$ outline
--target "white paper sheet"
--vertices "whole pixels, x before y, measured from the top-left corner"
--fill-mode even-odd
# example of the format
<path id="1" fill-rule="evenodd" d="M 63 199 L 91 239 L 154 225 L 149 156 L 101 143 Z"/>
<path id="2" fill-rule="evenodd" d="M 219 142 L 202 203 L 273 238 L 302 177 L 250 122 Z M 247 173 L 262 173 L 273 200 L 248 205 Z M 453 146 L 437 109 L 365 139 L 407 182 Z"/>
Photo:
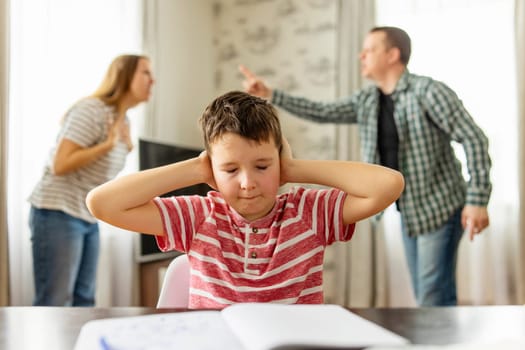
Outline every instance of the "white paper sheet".
<path id="1" fill-rule="evenodd" d="M 172 313 L 96 320 L 87 322 L 82 328 L 75 346 L 75 350 L 176 350 L 186 349 L 197 350 L 215 350 L 220 349 L 243 350 L 238 340 L 234 337 L 218 311 L 197 311 L 193 312 Z"/>
<path id="2" fill-rule="evenodd" d="M 75 350 L 91 350 L 95 349 L 106 350 L 215 350 L 219 349 L 238 350 L 269 350 L 283 346 L 308 346 L 338 348 L 359 347 L 374 345 L 403 345 L 409 342 L 405 339 L 336 305 L 287 305 L 260 303 L 234 304 L 221 311 L 195 311 L 93 320 L 86 323 L 82 328 L 76 343 Z"/>
<path id="3" fill-rule="evenodd" d="M 373 323 L 352 313 L 343 307 L 336 305 L 289 305 L 267 304 L 234 304 L 223 310 L 223 317 L 247 350 L 265 350 L 284 345 L 309 346 L 322 346 L 334 348 L 362 347 L 372 345 L 401 345 L 408 344 L 408 340 Z"/>

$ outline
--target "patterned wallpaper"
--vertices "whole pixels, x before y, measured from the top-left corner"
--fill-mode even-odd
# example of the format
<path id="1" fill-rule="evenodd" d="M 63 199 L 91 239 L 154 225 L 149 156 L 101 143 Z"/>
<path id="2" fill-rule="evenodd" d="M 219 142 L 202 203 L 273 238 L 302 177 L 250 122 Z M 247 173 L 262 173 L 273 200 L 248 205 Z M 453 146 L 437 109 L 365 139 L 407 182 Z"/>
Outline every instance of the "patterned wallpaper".
<path id="1" fill-rule="evenodd" d="M 295 95 L 329 101 L 334 99 L 336 90 L 337 0 L 223 0 L 213 2 L 215 34 L 213 40 L 216 56 L 215 87 L 218 95 L 230 90 L 242 90 L 242 77 L 237 68 L 240 63 L 244 64 L 267 82 L 271 87 L 284 90 Z M 335 159 L 335 126 L 315 123 L 302 120 L 281 111 L 283 130 L 291 145 L 295 156 L 299 158 L 320 159 Z"/>

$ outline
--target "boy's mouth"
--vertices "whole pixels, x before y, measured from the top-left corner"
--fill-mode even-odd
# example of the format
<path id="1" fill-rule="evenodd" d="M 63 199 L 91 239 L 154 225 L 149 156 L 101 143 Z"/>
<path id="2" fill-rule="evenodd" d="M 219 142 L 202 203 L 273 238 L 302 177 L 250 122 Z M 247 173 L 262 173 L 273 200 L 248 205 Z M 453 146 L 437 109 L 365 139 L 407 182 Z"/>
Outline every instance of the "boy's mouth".
<path id="1" fill-rule="evenodd" d="M 259 196 L 252 196 L 248 197 L 244 196 L 245 197 L 239 197 L 242 199 L 247 200 L 251 200 L 256 198 Z"/>

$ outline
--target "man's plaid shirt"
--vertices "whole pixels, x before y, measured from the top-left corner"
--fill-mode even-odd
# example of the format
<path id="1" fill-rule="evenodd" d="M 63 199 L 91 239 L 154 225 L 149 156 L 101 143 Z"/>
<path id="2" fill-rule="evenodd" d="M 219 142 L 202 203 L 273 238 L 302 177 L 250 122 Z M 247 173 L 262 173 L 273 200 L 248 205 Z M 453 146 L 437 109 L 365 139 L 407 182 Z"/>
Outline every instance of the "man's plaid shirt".
<path id="1" fill-rule="evenodd" d="M 490 173 L 491 161 L 488 152 L 488 139 L 469 114 L 456 94 L 446 85 L 428 77 L 418 76 L 405 71 L 398 82 L 392 97 L 394 104 L 394 115 L 399 141 L 399 167 L 405 178 L 405 189 L 398 202 L 402 217 L 410 235 L 417 235 L 432 231 L 440 227 L 447 221 L 454 211 L 464 205 L 487 206 L 491 191 Z M 334 123 L 358 123 L 360 135 L 362 160 L 372 163 L 380 163 L 377 145 L 377 126 L 379 107 L 379 92 L 377 87 L 373 86 L 358 91 L 349 97 L 332 103 L 313 102 L 304 98 L 294 97 L 275 89 L 272 98 L 273 104 L 297 116 L 317 122 Z M 461 166 L 453 151 L 451 140 L 461 143 L 465 151 L 470 180 L 466 183 L 462 175 Z"/>

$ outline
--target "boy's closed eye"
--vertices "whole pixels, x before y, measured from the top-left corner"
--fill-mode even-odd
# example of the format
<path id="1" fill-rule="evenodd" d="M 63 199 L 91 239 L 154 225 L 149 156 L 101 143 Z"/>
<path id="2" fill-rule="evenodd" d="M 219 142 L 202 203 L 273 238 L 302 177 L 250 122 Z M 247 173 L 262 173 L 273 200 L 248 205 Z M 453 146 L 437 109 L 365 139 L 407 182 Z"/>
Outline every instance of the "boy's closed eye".
<path id="1" fill-rule="evenodd" d="M 235 173 L 238 169 L 239 168 L 226 168 L 228 169 L 223 169 L 224 172 L 231 174 Z M 269 166 L 267 165 L 258 165 L 254 167 L 258 170 L 264 170 L 268 169 Z"/>

